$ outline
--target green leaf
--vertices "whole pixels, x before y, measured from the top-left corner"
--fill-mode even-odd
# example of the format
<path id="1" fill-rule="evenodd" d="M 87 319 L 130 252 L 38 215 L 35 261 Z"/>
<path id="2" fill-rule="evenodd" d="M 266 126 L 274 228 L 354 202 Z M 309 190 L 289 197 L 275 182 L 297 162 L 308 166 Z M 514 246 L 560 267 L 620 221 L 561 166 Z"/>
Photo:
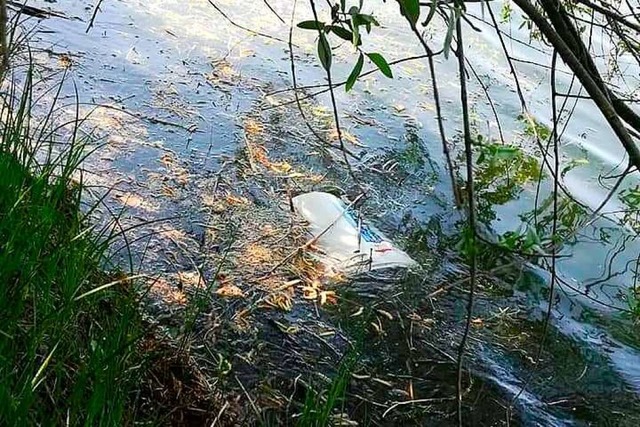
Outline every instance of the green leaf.
<path id="1" fill-rule="evenodd" d="M 353 87 L 360 74 L 362 70 L 364 61 L 364 57 L 362 53 L 360 53 L 359 57 L 353 69 L 347 79 L 345 90 L 347 93 Z"/>
<path id="2" fill-rule="evenodd" d="M 513 11 L 510 2 L 505 2 L 503 5 L 501 12 L 500 21 L 502 23 L 506 23 L 510 21 L 512 17 L 512 13 Z"/>
<path id="3" fill-rule="evenodd" d="M 377 20 L 373 15 L 356 13 L 357 14 L 352 14 L 352 22 L 354 26 L 364 26 L 368 28 L 368 31 L 370 31 L 371 25 L 380 26 L 379 22 Z"/>
<path id="4" fill-rule="evenodd" d="M 336 22 L 340 19 L 339 18 L 340 5 L 336 3 L 331 8 L 331 18 L 332 22 Z"/>
<path id="5" fill-rule="evenodd" d="M 443 51 L 445 59 L 448 59 L 451 47 L 451 44 L 453 36 L 453 32 L 455 27 L 456 21 L 455 16 L 453 10 L 452 11 L 448 21 L 448 25 L 447 32 L 445 37 Z"/>
<path id="6" fill-rule="evenodd" d="M 431 21 L 435 15 L 437 3 L 438 3 L 438 0 L 432 0 L 430 7 L 430 9 L 426 19 L 425 20 L 422 24 L 422 25 L 426 27 Z"/>
<path id="7" fill-rule="evenodd" d="M 580 159 L 576 159 L 571 161 L 562 169 L 560 174 L 563 179 L 567 173 L 573 169 L 579 166 L 589 164 L 588 160 L 584 158 Z"/>
<path id="8" fill-rule="evenodd" d="M 307 21 L 303 21 L 297 24 L 297 28 L 298 27 L 302 29 L 317 30 L 321 30 L 325 27 L 325 23 L 318 21 L 313 20 L 309 20 Z"/>
<path id="9" fill-rule="evenodd" d="M 493 154 L 498 159 L 506 160 L 510 160 L 516 158 L 521 151 L 518 147 L 510 146 L 507 145 L 503 146 L 497 146 Z"/>
<path id="10" fill-rule="evenodd" d="M 331 66 L 332 54 L 331 48 L 329 42 L 328 42 L 324 33 L 320 33 L 320 36 L 318 40 L 318 54 L 320 61 L 322 65 L 325 70 L 329 70 Z"/>
<path id="11" fill-rule="evenodd" d="M 484 163 L 486 159 L 486 156 L 484 151 L 482 152 L 481 152 L 477 160 L 477 163 L 480 164 Z"/>
<path id="12" fill-rule="evenodd" d="M 328 27 L 331 32 L 332 32 L 339 37 L 345 40 L 349 41 L 353 41 L 353 33 L 350 31 L 342 27 L 338 26 L 333 26 L 333 25 Z"/>
<path id="13" fill-rule="evenodd" d="M 369 58 L 378 68 L 385 76 L 389 78 L 393 78 L 392 72 L 390 68 L 388 63 L 384 57 L 378 53 L 368 53 L 366 54 Z"/>
<path id="14" fill-rule="evenodd" d="M 360 34 L 358 25 L 356 25 L 356 20 L 355 16 L 352 16 L 351 21 L 351 27 L 353 31 L 353 33 L 352 44 L 355 46 L 359 46 L 361 43 Z"/>
<path id="15" fill-rule="evenodd" d="M 401 8 L 401 12 L 403 16 L 404 16 L 410 21 L 412 25 L 415 25 L 418 20 L 420 13 L 420 7 L 419 0 L 398 0 Z"/>
<path id="16" fill-rule="evenodd" d="M 358 18 L 364 22 L 366 24 L 372 24 L 376 26 L 380 26 L 379 22 L 376 19 L 373 15 L 363 14 L 358 14 Z"/>

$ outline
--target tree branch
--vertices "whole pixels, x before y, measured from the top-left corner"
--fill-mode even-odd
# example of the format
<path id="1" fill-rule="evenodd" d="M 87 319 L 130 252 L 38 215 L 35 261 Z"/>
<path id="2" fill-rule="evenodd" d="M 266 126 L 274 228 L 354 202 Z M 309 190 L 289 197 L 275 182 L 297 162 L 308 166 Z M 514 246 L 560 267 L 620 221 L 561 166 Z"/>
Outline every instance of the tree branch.
<path id="1" fill-rule="evenodd" d="M 582 47 L 577 50 L 584 53 L 586 50 L 583 44 L 572 36 L 562 37 L 533 4 L 526 0 L 513 0 L 535 24 L 557 51 L 567 65 L 571 68 L 594 101 L 598 107 L 629 155 L 629 162 L 640 169 L 640 150 L 633 140 L 619 117 L 627 119 L 614 108 L 607 89 L 597 71 L 589 65 L 585 66 L 573 53 L 576 43 Z M 624 109 L 628 107 L 622 103 L 618 103 L 618 107 L 631 119 L 635 119 L 634 115 Z M 557 16 L 553 18 L 554 25 L 560 20 Z M 549 0 L 540 0 L 544 4 L 549 5 Z M 571 43 L 572 47 L 568 46 L 567 42 Z M 550 14 L 554 15 L 553 9 Z"/>
<path id="2" fill-rule="evenodd" d="M 423 48 L 427 56 L 432 83 L 432 89 L 434 93 L 434 100 L 436 108 L 437 119 L 443 150 L 447 164 L 450 179 L 456 207 L 461 209 L 462 205 L 462 198 L 455 179 L 454 165 L 452 160 L 444 126 L 438 87 L 435 68 L 434 58 L 434 53 L 422 36 L 414 23 L 407 19 L 409 26 Z"/>
<path id="3" fill-rule="evenodd" d="M 473 152 L 468 104 L 464 48 L 461 19 L 456 20 L 457 50 L 463 125 L 466 169 L 467 217 L 468 230 L 467 237 L 469 241 L 465 243 L 471 253 L 468 253 L 470 273 L 469 290 L 465 327 L 458 350 L 457 369 L 457 400 L 458 426 L 463 427 L 462 410 L 462 371 L 465 349 L 469 334 L 473 315 L 473 310 L 476 284 L 477 266 L 476 250 L 477 246 L 476 237 L 476 214 L 473 160 Z"/>
<path id="4" fill-rule="evenodd" d="M 339 116 L 332 78 L 331 66 L 327 66 L 326 69 L 327 80 L 335 123 L 337 136 L 338 138 L 340 149 L 343 153 L 345 162 L 350 176 L 354 178 L 358 182 L 357 177 L 355 176 L 348 158 L 342 135 L 342 131 L 340 125 Z M 318 16 L 314 0 L 309 0 L 314 18 L 318 22 Z M 318 27 L 318 35 L 323 37 L 322 29 Z"/>
<path id="5" fill-rule="evenodd" d="M 256 31 L 253 30 L 237 23 L 233 20 L 212 0 L 208 0 L 209 4 L 232 25 L 249 33 L 258 36 L 266 38 L 287 44 L 287 41 L 286 41 L 274 36 Z"/>
<path id="6" fill-rule="evenodd" d="M 588 7 L 589 7 L 607 17 L 640 33 L 640 25 L 627 20 L 625 17 L 611 10 L 592 2 L 589 0 L 573 0 L 575 1 Z"/>

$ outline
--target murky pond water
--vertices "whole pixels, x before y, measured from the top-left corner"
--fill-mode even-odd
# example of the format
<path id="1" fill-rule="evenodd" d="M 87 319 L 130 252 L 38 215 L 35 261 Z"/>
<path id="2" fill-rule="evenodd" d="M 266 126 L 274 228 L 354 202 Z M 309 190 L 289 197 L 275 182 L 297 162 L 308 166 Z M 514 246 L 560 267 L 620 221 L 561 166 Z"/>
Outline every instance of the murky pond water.
<path id="1" fill-rule="evenodd" d="M 287 143 L 287 130 L 312 138 L 291 102 L 290 92 L 275 93 L 292 86 L 287 39 L 293 1 L 270 1 L 284 23 L 261 2 L 215 1 L 235 23 L 277 39 L 256 36 L 229 23 L 206 1 L 163 0 L 104 2 L 91 31 L 84 33 L 92 10 L 83 1 L 32 2 L 43 7 L 53 6 L 72 19 L 51 18 L 41 22 L 38 46 L 47 48 L 51 58 L 67 55 L 73 61 L 68 75 L 77 86 L 81 102 L 111 105 L 95 112 L 96 124 L 110 130 L 105 148 L 97 154 L 96 169 L 96 185 L 122 184 L 121 202 L 130 206 L 137 187 L 153 192 L 174 191 L 149 176 L 164 175 L 178 182 L 186 176 L 213 177 L 244 143 L 243 117 L 259 116 L 272 121 L 266 129 L 283 131 L 278 155 L 305 163 L 322 175 L 326 166 L 310 157 L 297 143 Z M 552 326 L 540 366 L 532 366 L 542 332 L 541 320 L 546 310 L 549 274 L 541 265 L 502 260 L 512 264 L 499 273 L 500 286 L 487 285 L 480 299 L 470 361 L 475 384 L 470 399 L 478 425 L 502 423 L 506 406 L 530 376 L 529 386 L 516 403 L 517 420 L 529 425 L 638 425 L 640 421 L 640 347 L 637 328 L 625 313 L 627 291 L 632 284 L 640 245 L 635 234 L 615 216 L 622 203 L 614 196 L 604 210 L 612 213 L 579 229 L 562 250 L 558 266 L 560 283 L 552 313 Z M 438 284 L 458 280 L 465 269 L 455 252 L 458 222 L 438 132 L 427 64 L 425 59 L 394 65 L 392 80 L 375 73 L 360 80 L 351 92 L 335 91 L 349 150 L 358 152 L 362 160 L 353 162 L 370 192 L 365 210 L 378 225 L 405 245 L 417 259 L 429 259 L 428 278 L 396 289 L 402 296 L 375 291 L 376 283 L 353 284 L 349 298 L 398 314 L 423 314 L 409 323 L 413 326 L 433 316 L 439 329 L 428 333 L 432 343 L 404 344 L 405 331 L 389 330 L 383 342 L 368 348 L 370 366 L 386 366 L 397 375 L 419 376 L 421 354 L 454 354 L 463 316 L 465 293 L 455 290 L 436 300 L 437 311 L 426 297 Z M 619 173 L 624 151 L 589 101 L 578 102 L 562 138 L 562 165 L 579 164 L 564 175 L 563 185 L 576 200 L 593 210 L 602 202 L 615 180 L 597 177 Z M 475 18 L 481 32 L 468 31 L 467 53 L 477 75 L 492 96 L 506 140 L 536 153 L 518 116 L 523 113 L 496 34 Z M 384 53 L 390 61 L 423 53 L 412 41 L 392 2 L 375 4 L 382 26 L 365 39 L 365 49 Z M 536 196 L 535 182 L 527 182 L 507 200 L 487 204 L 486 226 L 491 236 L 518 229 L 522 215 L 533 210 Z M 515 62 L 531 113 L 542 123 L 550 123 L 548 70 L 527 62 Z M 460 118 L 456 62 L 438 56 L 437 67 L 447 133 L 452 140 L 459 138 Z M 293 38 L 299 86 L 325 84 L 324 73 L 316 58 L 313 33 L 296 30 Z M 198 217 L 192 199 L 183 195 L 169 202 L 161 198 L 133 199 L 134 206 L 148 219 L 180 212 L 182 223 L 191 230 Z M 499 138 L 499 130 L 479 83 L 470 81 L 477 130 L 491 140 Z M 439 398 L 453 391 L 453 365 L 442 364 L 425 384 L 415 383 L 416 398 Z M 550 58 L 545 48 L 508 42 L 513 57 L 549 65 Z M 334 77 L 339 80 L 346 78 L 356 58 L 346 45 L 335 50 Z M 330 123 L 329 97 L 326 91 L 304 106 L 318 123 Z M 437 424 L 454 424 L 449 405 L 440 415 L 405 413 L 405 421 L 430 419 Z M 347 331 L 349 315 L 341 307 L 330 315 Z M 311 18 L 306 1 L 299 4 L 295 22 Z M 569 73 L 559 72 L 559 89 L 570 88 Z M 394 174 L 377 174 L 374 169 L 385 169 L 391 160 L 398 165 Z M 505 26 L 515 38 L 527 39 L 526 34 L 515 25 Z M 625 181 L 619 191 L 639 185 L 637 173 Z M 342 172 L 328 170 L 344 179 L 344 192 L 355 186 Z M 439 381 L 445 384 L 441 394 L 426 389 Z M 549 183 L 542 182 L 540 201 L 549 195 Z M 433 46 L 442 44 L 441 32 L 433 30 Z M 414 363 L 414 373 L 402 372 L 405 360 Z M 497 267 L 494 258 L 485 260 L 487 270 Z M 482 17 L 480 8 L 470 7 L 470 14 Z M 73 100 L 71 86 L 64 99 Z M 364 417 L 360 406 L 353 411 Z"/>

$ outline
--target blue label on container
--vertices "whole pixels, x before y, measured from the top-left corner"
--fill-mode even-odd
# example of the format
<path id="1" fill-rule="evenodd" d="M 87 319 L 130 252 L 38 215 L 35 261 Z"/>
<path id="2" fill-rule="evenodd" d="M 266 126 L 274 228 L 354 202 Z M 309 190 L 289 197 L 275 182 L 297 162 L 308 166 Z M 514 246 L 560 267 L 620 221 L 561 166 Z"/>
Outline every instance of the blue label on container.
<path id="1" fill-rule="evenodd" d="M 368 226 L 366 224 L 362 223 L 360 227 L 360 231 L 361 237 L 364 241 L 371 243 L 379 243 L 383 241 L 382 237 L 374 231 Z M 345 212 L 345 218 L 349 221 L 352 226 L 357 229 L 358 227 L 358 219 L 356 214 L 353 210 L 349 209 Z"/>

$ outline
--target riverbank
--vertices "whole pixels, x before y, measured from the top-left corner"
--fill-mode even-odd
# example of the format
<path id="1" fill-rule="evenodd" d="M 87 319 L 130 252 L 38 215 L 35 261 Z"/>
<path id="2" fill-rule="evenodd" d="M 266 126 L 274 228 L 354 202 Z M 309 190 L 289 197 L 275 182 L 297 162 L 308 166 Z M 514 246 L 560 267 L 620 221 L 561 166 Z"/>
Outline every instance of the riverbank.
<path id="1" fill-rule="evenodd" d="M 87 221 L 87 209 L 82 208 L 84 185 L 77 172 L 87 148 L 80 136 L 61 141 L 45 119 L 36 123 L 31 122 L 33 74 L 27 73 L 22 84 L 7 81 L 3 87 L 8 89 L 2 96 L 2 140 L 0 144 L 0 321 L 0 422 L 5 425 L 85 423 L 117 425 L 130 419 L 129 402 L 142 370 L 144 356 L 139 350 L 139 339 L 145 334 L 135 282 L 122 273 L 107 273 L 105 262 L 108 252 L 108 240 Z M 108 411 L 103 402 L 109 402 Z"/>

